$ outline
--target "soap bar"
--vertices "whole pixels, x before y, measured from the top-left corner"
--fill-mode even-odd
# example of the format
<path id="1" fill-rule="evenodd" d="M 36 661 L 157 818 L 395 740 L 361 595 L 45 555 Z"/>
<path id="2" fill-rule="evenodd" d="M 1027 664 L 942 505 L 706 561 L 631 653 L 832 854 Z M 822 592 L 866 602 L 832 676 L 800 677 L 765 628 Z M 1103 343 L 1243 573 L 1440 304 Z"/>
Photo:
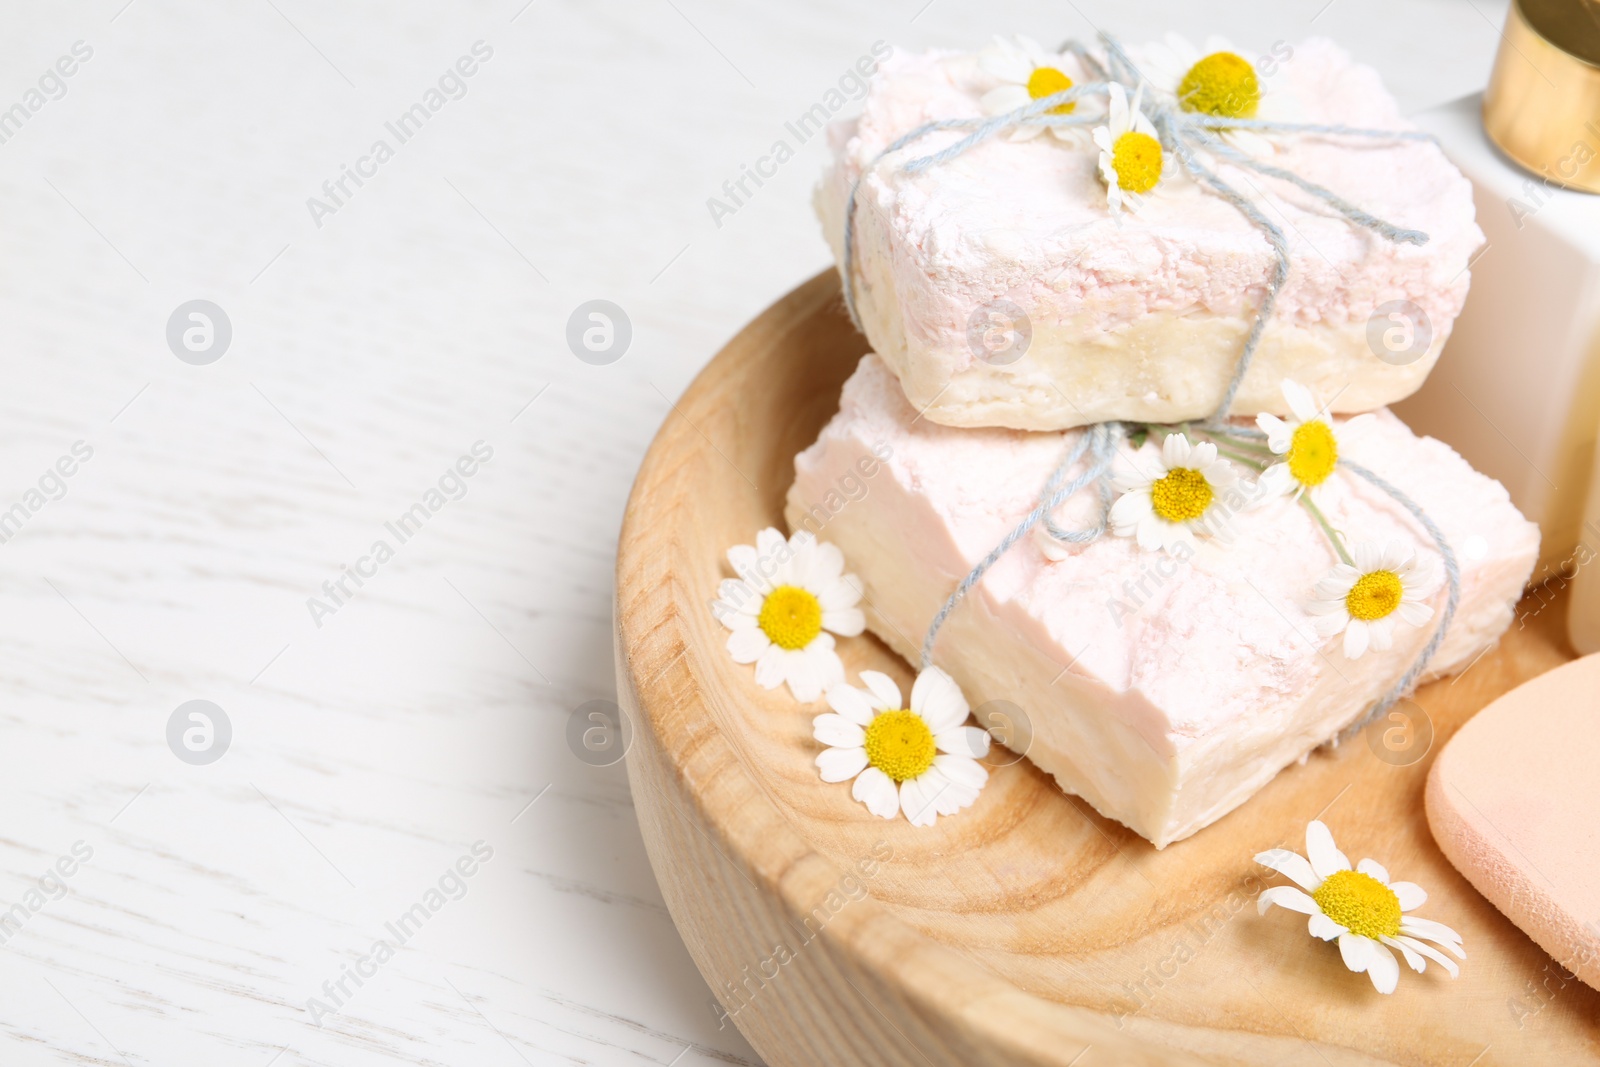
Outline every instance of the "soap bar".
<path id="1" fill-rule="evenodd" d="M 927 419 L 948 425 L 1059 429 L 1108 420 L 1175 422 L 1213 414 L 1237 361 L 1275 259 L 1265 238 L 1235 207 L 1186 179 L 1165 180 L 1138 211 L 1111 214 L 1093 150 L 1044 136 L 1018 143 L 998 136 L 950 161 L 910 175 L 899 165 L 953 143 L 964 131 L 940 131 L 866 169 L 891 142 L 928 121 L 981 117 L 980 97 L 997 83 L 972 54 L 937 51 L 891 56 L 875 77 L 860 118 L 831 128 L 834 161 L 816 192 L 816 207 L 838 263 L 843 264 L 844 211 L 852 186 L 860 176 L 852 276 L 865 334 Z M 1469 288 L 1468 260 L 1481 244 L 1469 183 L 1432 142 L 1284 136 L 1271 161 L 1397 225 L 1429 233 L 1425 246 L 1394 244 L 1349 223 L 1286 182 L 1219 164 L 1221 176 L 1255 196 L 1287 235 L 1293 267 L 1232 413 L 1287 415 L 1278 384 L 1288 376 L 1335 400 L 1337 413 L 1373 410 L 1414 392 L 1431 369 Z M 1302 121 L 1392 130 L 1412 130 L 1374 72 L 1329 41 L 1299 43 L 1272 79 L 1273 92 L 1293 102 Z M 1397 327 L 1377 311 L 1395 306 L 1411 317 Z M 1387 339 L 1392 328 L 1406 333 L 1398 348 Z"/>
<path id="2" fill-rule="evenodd" d="M 1590 655 L 1539 676 L 1497 699 L 1462 727 L 1437 756 L 1425 792 L 1428 822 L 1441 851 L 1475 888 L 1567 970 L 1592 987 L 1600 988 L 1600 778 L 1600 655 Z"/>
<path id="3" fill-rule="evenodd" d="M 1393 648 L 1348 661 L 1338 638 L 1318 639 L 1305 608 L 1313 586 L 1337 560 L 1307 511 L 1285 498 L 1237 516 L 1235 544 L 1182 559 L 1139 549 L 1132 538 L 1108 534 L 1054 562 L 1031 536 L 1014 546 L 956 608 L 940 632 L 933 661 L 954 676 L 975 708 L 1005 700 L 1032 724 L 1025 754 L 1071 792 L 1160 846 L 1192 834 L 1249 798 L 1277 773 L 1346 727 L 1401 677 L 1430 635 L 1431 627 L 1397 627 Z M 920 418 L 881 359 L 868 355 L 843 389 L 840 412 L 796 462 L 796 479 L 787 495 L 787 522 L 837 545 L 866 588 L 862 603 L 872 631 L 914 664 L 928 624 L 957 584 L 1031 509 L 1074 431 L 958 430 Z M 1462 603 L 1431 670 L 1444 673 L 1466 662 L 1506 629 L 1537 550 L 1537 531 L 1511 506 L 1502 487 L 1477 473 L 1441 442 L 1416 437 L 1386 411 L 1348 444 L 1348 454 L 1409 493 L 1462 551 Z M 1393 500 L 1364 481 L 1338 472 L 1324 487 L 1323 509 L 1332 525 L 1380 542 L 1396 538 L 1437 559 L 1426 534 Z M 1058 521 L 1081 526 L 1094 494 L 1082 494 L 1061 506 Z M 1158 446 L 1146 442 L 1141 457 L 1153 463 Z"/>

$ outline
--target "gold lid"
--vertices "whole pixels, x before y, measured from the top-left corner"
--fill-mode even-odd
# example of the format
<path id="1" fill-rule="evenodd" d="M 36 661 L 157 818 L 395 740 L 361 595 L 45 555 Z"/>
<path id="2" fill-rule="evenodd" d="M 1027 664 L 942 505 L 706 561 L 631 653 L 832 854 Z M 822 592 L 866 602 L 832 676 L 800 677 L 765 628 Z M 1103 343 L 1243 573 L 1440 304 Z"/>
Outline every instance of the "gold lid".
<path id="1" fill-rule="evenodd" d="M 1513 0 L 1489 85 L 1484 97 L 1483 121 L 1488 134 L 1508 156 L 1538 176 L 1573 189 L 1600 193 L 1600 0 Z"/>

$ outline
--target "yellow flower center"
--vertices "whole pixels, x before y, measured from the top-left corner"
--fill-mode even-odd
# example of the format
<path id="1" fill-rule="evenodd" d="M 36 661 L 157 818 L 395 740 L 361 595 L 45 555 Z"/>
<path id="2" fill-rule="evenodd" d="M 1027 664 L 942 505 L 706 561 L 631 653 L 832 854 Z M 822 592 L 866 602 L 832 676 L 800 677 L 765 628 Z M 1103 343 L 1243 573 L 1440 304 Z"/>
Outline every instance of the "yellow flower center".
<path id="1" fill-rule="evenodd" d="M 1361 576 L 1346 596 L 1347 611 L 1353 618 L 1368 621 L 1384 618 L 1395 610 L 1401 602 L 1404 588 L 1398 575 L 1389 570 L 1379 570 L 1367 573 Z"/>
<path id="2" fill-rule="evenodd" d="M 1205 57 L 1191 67 L 1180 83 L 1177 95 L 1184 110 L 1231 118 L 1249 118 L 1255 115 L 1262 96 L 1256 72 L 1250 63 L 1235 53 L 1219 52 Z"/>
<path id="3" fill-rule="evenodd" d="M 1400 903 L 1394 891 L 1370 875 L 1354 870 L 1342 870 L 1328 877 L 1311 895 L 1323 913 L 1355 934 L 1375 940 L 1381 936 L 1394 937 L 1399 934 L 1402 915 Z"/>
<path id="4" fill-rule="evenodd" d="M 1291 475 L 1299 484 L 1310 487 L 1320 485 L 1332 474 L 1338 459 L 1337 442 L 1331 427 L 1324 420 L 1314 420 L 1302 424 L 1293 433 L 1287 455 L 1287 461 Z"/>
<path id="5" fill-rule="evenodd" d="M 758 617 L 758 626 L 773 643 L 787 650 L 803 649 L 818 636 L 822 628 L 822 606 L 816 596 L 807 590 L 791 585 L 784 585 L 776 588 L 766 597 Z"/>
<path id="6" fill-rule="evenodd" d="M 870 765 L 881 770 L 897 783 L 919 777 L 932 766 L 936 753 L 935 739 L 921 716 L 909 710 L 895 710 L 879 713 L 866 728 L 864 745 Z"/>
<path id="7" fill-rule="evenodd" d="M 1074 83 L 1071 78 L 1057 68 L 1041 66 L 1034 69 L 1027 82 L 1027 90 L 1031 100 L 1038 100 L 1066 90 L 1072 87 Z M 1076 102 L 1068 102 L 1049 109 L 1048 114 L 1064 115 L 1074 113 Z"/>
<path id="8" fill-rule="evenodd" d="M 1116 174 L 1120 188 L 1133 193 L 1144 193 L 1155 187 L 1161 177 L 1163 166 L 1163 152 L 1160 142 L 1150 135 L 1135 131 L 1130 131 L 1119 136 L 1113 144 L 1112 167 Z"/>
<path id="9" fill-rule="evenodd" d="M 1152 506 L 1156 515 L 1169 522 L 1183 522 L 1201 518 L 1213 500 L 1214 491 L 1200 471 L 1190 468 L 1172 468 L 1167 474 L 1153 483 L 1151 489 Z"/>

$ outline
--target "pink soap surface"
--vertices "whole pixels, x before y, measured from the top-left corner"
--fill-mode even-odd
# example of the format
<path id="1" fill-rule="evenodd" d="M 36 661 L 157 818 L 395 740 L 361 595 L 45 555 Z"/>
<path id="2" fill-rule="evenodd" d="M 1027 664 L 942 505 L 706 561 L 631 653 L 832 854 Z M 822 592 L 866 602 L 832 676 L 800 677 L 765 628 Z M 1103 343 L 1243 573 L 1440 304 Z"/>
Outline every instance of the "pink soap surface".
<path id="1" fill-rule="evenodd" d="M 970 308 L 1000 293 L 1030 309 L 1044 301 L 1090 312 L 1106 328 L 1154 311 L 1242 313 L 1255 305 L 1269 272 L 1272 253 L 1258 230 L 1237 209 L 1184 179 L 1136 213 L 1111 216 L 1093 151 L 1065 151 L 1048 136 L 1018 145 L 999 138 L 974 148 L 958 161 L 917 176 L 884 165 L 871 172 L 860 193 L 866 222 L 888 218 L 895 233 L 901 298 L 919 329 L 947 329 L 964 335 Z M 1380 301 L 1411 298 L 1442 328 L 1457 316 L 1469 285 L 1467 261 L 1482 243 L 1468 182 L 1432 142 L 1286 136 L 1270 162 L 1320 184 L 1381 217 L 1431 235 L 1423 247 L 1389 243 L 1351 225 L 1324 206 L 1269 179 L 1220 162 L 1217 171 L 1239 187 L 1267 193 L 1267 214 L 1284 224 L 1295 266 L 1277 301 L 1276 316 L 1298 322 L 1365 320 Z M 970 53 L 896 53 L 884 63 L 859 120 L 832 129 L 837 159 L 826 180 L 839 197 L 895 139 L 931 120 L 981 117 L 980 95 L 994 84 Z M 1390 130 L 1412 130 L 1376 73 L 1325 38 L 1300 42 L 1282 74 L 1305 122 Z M 906 155 L 933 153 L 965 135 L 961 130 L 931 134 Z"/>
<path id="2" fill-rule="evenodd" d="M 958 680 L 973 706 L 1002 699 L 1023 707 L 1034 725 L 1028 756 L 1069 790 L 1161 846 L 1194 832 L 1239 805 L 1283 768 L 1334 736 L 1398 680 L 1427 640 L 1432 627 L 1398 627 L 1393 648 L 1348 661 L 1338 639 L 1316 639 L 1306 607 L 1312 588 L 1337 559 L 1307 510 L 1284 497 L 1237 516 L 1232 547 L 1206 547 L 1187 562 L 1139 548 L 1131 538 L 1108 534 L 1052 562 L 1032 536 L 1014 546 L 957 607 L 941 632 L 934 659 Z M 796 480 L 788 495 L 787 521 L 837 545 L 864 585 L 868 625 L 913 663 L 928 623 L 955 585 L 1031 510 L 1067 443 L 1080 433 L 950 428 L 919 417 L 882 361 L 869 354 L 843 389 L 840 412 L 796 462 Z M 1501 485 L 1475 472 L 1448 445 L 1412 434 L 1396 417 L 1381 411 L 1349 445 L 1348 455 L 1411 495 L 1439 526 L 1461 560 L 1461 604 L 1429 673 L 1444 673 L 1468 661 L 1504 632 L 1537 553 L 1538 531 L 1515 510 Z M 1325 486 L 1323 509 L 1332 525 L 1360 539 L 1400 539 L 1424 555 L 1438 556 L 1426 533 L 1389 495 L 1342 471 Z M 1083 525 L 1094 496 L 1085 492 L 1063 506 L 1056 517 L 1069 526 Z M 1159 446 L 1146 441 L 1142 454 L 1152 463 Z"/>
<path id="3" fill-rule="evenodd" d="M 1571 662 L 1526 683 L 1497 699 L 1461 728 L 1439 754 L 1426 784 L 1426 810 L 1432 832 L 1445 856 L 1492 903 L 1566 969 L 1591 986 L 1600 988 L 1600 757 L 1600 653 Z"/>
<path id="4" fill-rule="evenodd" d="M 967 129 L 939 130 L 880 159 L 891 144 L 926 123 L 979 119 L 984 94 L 998 84 L 973 52 L 896 53 L 883 63 L 858 118 L 829 128 L 834 158 L 815 195 L 817 211 L 854 295 L 864 333 L 927 419 L 949 425 L 1058 430 L 1112 419 L 1173 423 L 1210 415 L 1218 404 L 1276 264 L 1271 243 L 1239 208 L 1175 166 L 1137 211 L 1112 211 L 1091 142 L 1068 146 L 1049 134 L 1018 143 L 1001 134 L 927 170 L 908 171 L 905 164 L 959 142 Z M 1471 257 L 1482 244 L 1470 184 L 1432 141 L 1285 132 L 1255 151 L 1259 160 L 1316 184 L 1392 224 L 1428 234 L 1425 244 L 1395 243 L 1355 225 L 1304 189 L 1205 152 L 1204 162 L 1282 229 L 1291 267 L 1230 413 L 1248 418 L 1264 410 L 1285 414 L 1277 384 L 1287 376 L 1335 398 L 1335 411 L 1355 413 L 1394 403 L 1418 389 L 1437 358 L 1469 289 Z M 1299 122 L 1388 132 L 1413 130 L 1375 72 L 1326 39 L 1300 42 L 1268 82 Z M 1395 364 L 1376 355 L 1373 325 L 1401 312 L 1427 349 Z M 1027 349 L 1006 362 L 983 357 L 983 322 L 1027 322 Z M 852 256 L 844 260 L 845 216 L 854 189 Z M 1147 48 L 1130 41 L 1129 55 L 1143 63 Z M 1103 106 L 1092 99 L 1081 104 L 1088 118 Z"/>

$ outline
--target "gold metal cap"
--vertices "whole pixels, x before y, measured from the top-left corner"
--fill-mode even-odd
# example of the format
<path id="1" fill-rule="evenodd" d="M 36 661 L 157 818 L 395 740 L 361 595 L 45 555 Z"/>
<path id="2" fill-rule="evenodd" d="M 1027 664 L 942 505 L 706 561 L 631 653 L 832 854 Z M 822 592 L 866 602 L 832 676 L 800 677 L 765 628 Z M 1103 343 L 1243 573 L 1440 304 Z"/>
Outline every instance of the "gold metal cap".
<path id="1" fill-rule="evenodd" d="M 1600 0 L 1513 0 L 1489 85 L 1484 97 L 1483 121 L 1488 134 L 1507 155 L 1534 174 L 1573 189 L 1600 194 Z"/>

